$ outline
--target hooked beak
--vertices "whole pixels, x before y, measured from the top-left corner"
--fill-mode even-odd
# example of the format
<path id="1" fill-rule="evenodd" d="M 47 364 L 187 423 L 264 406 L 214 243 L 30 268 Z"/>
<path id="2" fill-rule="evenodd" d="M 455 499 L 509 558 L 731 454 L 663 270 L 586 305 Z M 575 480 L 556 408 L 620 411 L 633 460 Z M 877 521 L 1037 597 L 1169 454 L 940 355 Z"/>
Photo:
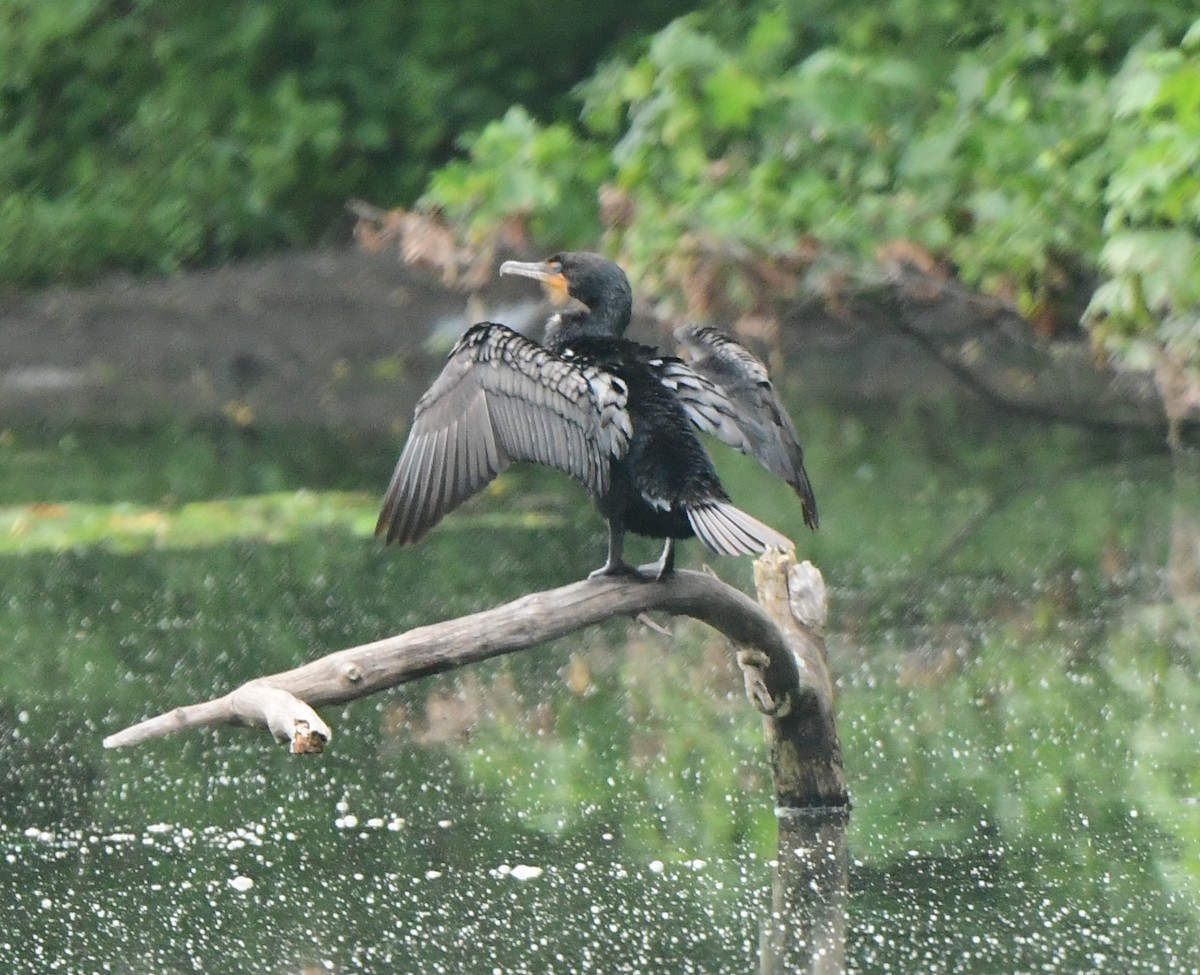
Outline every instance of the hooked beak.
<path id="1" fill-rule="evenodd" d="M 506 261 L 499 268 L 499 275 L 518 275 L 538 280 L 549 298 L 556 304 L 564 304 L 569 298 L 569 284 L 561 269 L 544 262 L 528 262 Z"/>

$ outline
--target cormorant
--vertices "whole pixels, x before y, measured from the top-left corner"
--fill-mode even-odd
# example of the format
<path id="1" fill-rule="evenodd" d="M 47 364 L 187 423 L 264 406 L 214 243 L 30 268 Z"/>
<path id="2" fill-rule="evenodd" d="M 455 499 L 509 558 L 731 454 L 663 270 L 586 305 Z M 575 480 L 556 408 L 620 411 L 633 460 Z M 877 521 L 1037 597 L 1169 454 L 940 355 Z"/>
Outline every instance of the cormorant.
<path id="1" fill-rule="evenodd" d="M 622 337 L 631 318 L 632 294 L 626 274 L 616 264 L 590 252 L 569 252 L 535 263 L 505 261 L 499 273 L 535 278 L 558 304 L 575 304 L 549 318 L 543 346 L 500 324 L 485 321 L 470 328 L 454 347 L 441 374 L 417 403 L 413 424 L 384 499 L 374 534 L 402 545 L 420 540 L 441 518 L 485 486 L 513 461 L 530 461 L 562 471 L 586 486 L 609 525 L 608 558 L 591 576 L 648 572 L 661 579 L 674 569 L 674 540 L 696 536 L 714 553 L 734 555 L 793 548 L 787 538 L 732 505 L 693 426 L 756 458 L 798 493 L 806 525 L 816 530 L 817 510 L 793 426 L 776 395 L 762 363 L 734 338 L 709 327 L 685 326 L 675 334 L 691 358 L 690 364 Z M 666 539 L 660 561 L 637 571 L 622 560 L 625 532 Z"/>

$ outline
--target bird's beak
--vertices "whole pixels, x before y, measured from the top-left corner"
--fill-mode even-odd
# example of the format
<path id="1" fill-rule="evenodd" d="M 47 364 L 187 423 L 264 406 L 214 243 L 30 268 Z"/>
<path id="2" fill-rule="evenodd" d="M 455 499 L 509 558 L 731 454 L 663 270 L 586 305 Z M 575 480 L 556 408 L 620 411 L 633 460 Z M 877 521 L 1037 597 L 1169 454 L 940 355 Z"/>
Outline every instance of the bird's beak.
<path id="1" fill-rule="evenodd" d="M 569 298 L 569 285 L 567 279 L 560 269 L 545 262 L 529 262 L 507 261 L 500 266 L 499 274 L 524 276 L 538 280 L 548 296 L 555 304 L 564 304 Z"/>

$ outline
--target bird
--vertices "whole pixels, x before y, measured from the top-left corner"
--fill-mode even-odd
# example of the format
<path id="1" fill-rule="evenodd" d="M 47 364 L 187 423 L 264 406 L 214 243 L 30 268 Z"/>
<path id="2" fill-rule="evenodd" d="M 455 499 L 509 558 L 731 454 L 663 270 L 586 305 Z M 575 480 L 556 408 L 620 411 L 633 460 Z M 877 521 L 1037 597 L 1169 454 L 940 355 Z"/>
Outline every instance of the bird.
<path id="1" fill-rule="evenodd" d="M 565 251 L 538 262 L 505 261 L 498 273 L 535 279 L 559 308 L 547 321 L 541 344 L 500 323 L 484 321 L 469 328 L 454 346 L 442 371 L 418 401 L 410 431 L 385 494 L 374 534 L 389 543 L 408 544 L 419 541 L 446 515 L 483 488 L 512 462 L 531 462 L 561 471 L 585 486 L 608 525 L 608 558 L 589 578 L 624 575 L 663 581 L 675 570 L 675 541 L 695 536 L 717 555 L 760 554 L 770 548 L 794 550 L 790 539 L 734 506 L 696 432 L 703 432 L 752 457 L 791 486 L 799 497 L 805 524 L 818 529 L 817 507 L 793 424 L 775 392 L 764 365 L 735 338 L 711 326 L 687 325 L 675 334 L 690 362 L 623 337 L 632 315 L 632 290 L 624 270 L 598 253 Z M 636 569 L 623 559 L 626 533 L 666 540 L 659 561 Z"/>

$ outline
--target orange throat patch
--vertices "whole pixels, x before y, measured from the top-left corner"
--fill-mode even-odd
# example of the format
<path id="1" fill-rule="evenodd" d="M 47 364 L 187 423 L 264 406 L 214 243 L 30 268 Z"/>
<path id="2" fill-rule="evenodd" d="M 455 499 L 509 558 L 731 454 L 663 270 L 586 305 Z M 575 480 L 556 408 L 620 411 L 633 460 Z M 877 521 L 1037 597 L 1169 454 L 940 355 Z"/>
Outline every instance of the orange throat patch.
<path id="1" fill-rule="evenodd" d="M 570 300 L 568 280 L 561 272 L 554 275 L 548 275 L 540 280 L 545 293 L 551 302 L 558 306 L 566 304 Z"/>

